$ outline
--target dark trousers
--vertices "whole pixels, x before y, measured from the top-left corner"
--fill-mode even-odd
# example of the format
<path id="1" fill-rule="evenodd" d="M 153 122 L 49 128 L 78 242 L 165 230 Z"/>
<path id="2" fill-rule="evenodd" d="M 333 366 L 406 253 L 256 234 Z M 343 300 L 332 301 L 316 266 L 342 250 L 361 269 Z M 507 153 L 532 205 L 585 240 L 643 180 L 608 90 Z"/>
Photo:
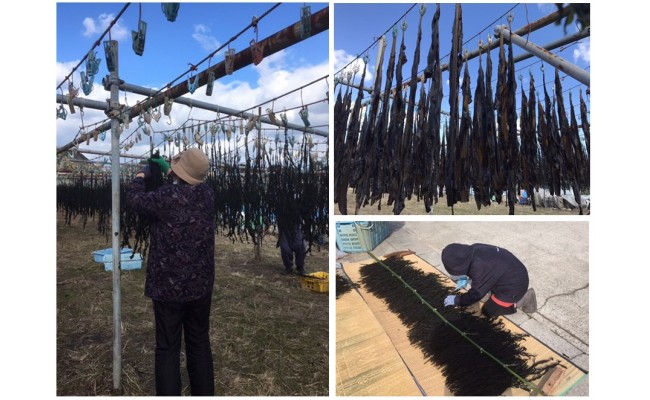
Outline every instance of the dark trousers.
<path id="1" fill-rule="evenodd" d="M 156 389 L 156 396 L 181 396 L 180 356 L 181 348 L 181 338 L 184 331 L 187 362 L 187 368 L 190 382 L 191 396 L 214 396 L 214 379 L 213 360 L 210 343 L 209 332 L 209 321 L 211 301 L 211 295 L 205 298 L 184 303 L 153 301 L 156 331 L 155 369 Z"/>
<path id="2" fill-rule="evenodd" d="M 293 268 L 294 260 L 294 253 L 295 255 L 295 264 L 298 270 L 304 270 L 304 266 L 306 255 L 306 249 L 302 237 L 302 235 L 290 237 L 284 234 L 280 234 L 279 245 L 281 252 L 281 256 L 285 269 L 289 270 Z"/>
<path id="3" fill-rule="evenodd" d="M 504 315 L 508 315 L 516 313 L 516 309 L 514 305 L 509 307 L 505 307 L 498 304 L 490 297 L 484 304 L 482 308 L 482 314 L 490 318 L 499 316 Z"/>

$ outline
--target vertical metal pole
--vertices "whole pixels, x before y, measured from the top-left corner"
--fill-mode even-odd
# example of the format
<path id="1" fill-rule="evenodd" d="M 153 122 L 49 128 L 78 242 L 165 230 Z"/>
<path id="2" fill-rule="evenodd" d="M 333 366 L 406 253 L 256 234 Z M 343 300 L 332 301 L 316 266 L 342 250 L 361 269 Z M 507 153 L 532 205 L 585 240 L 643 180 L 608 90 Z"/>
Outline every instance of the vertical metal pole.
<path id="1" fill-rule="evenodd" d="M 255 230 L 255 234 L 257 237 L 257 244 L 255 247 L 255 260 L 261 260 L 262 258 L 261 250 L 262 244 L 262 223 L 261 219 L 256 222 Z M 261 137 L 261 129 L 258 129 L 257 142 L 256 162 L 258 178 L 262 179 L 261 178 L 262 175 L 261 170 L 261 152 L 262 148 Z M 258 109 L 258 120 L 261 121 L 261 106 Z M 257 128 L 257 122 L 254 127 Z M 258 180 L 258 186 L 260 183 Z M 260 123 L 260 128 L 261 128 L 261 122 Z"/>
<path id="2" fill-rule="evenodd" d="M 110 95 L 111 127 L 112 192 L 112 239 L 113 261 L 113 285 L 112 289 L 113 307 L 113 389 L 116 391 L 121 391 L 121 282 L 120 222 L 120 160 L 119 135 L 118 131 L 119 123 L 118 117 L 120 109 L 119 100 L 119 84 L 118 63 L 115 62 L 115 70 L 109 74 Z M 114 42 L 117 50 L 117 41 Z"/>

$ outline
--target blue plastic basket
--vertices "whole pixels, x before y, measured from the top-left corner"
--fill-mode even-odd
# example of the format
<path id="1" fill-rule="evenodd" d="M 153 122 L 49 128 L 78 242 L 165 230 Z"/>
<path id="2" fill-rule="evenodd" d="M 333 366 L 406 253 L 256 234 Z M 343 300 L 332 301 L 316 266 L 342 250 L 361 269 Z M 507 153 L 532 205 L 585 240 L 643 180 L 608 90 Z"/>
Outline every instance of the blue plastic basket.
<path id="1" fill-rule="evenodd" d="M 141 268 L 143 259 L 141 253 L 135 253 L 131 259 L 132 249 L 128 248 L 122 248 L 120 251 L 120 270 L 132 270 Z M 105 271 L 112 271 L 113 267 L 113 261 L 112 248 L 105 249 L 99 250 L 93 252 L 93 258 L 95 262 L 104 263 L 104 267 Z"/>
<path id="2" fill-rule="evenodd" d="M 384 221 L 373 222 L 365 221 L 357 221 L 353 222 L 337 222 L 336 225 L 337 232 L 336 241 L 339 250 L 350 253 L 363 252 L 372 250 L 388 236 L 388 224 Z"/>

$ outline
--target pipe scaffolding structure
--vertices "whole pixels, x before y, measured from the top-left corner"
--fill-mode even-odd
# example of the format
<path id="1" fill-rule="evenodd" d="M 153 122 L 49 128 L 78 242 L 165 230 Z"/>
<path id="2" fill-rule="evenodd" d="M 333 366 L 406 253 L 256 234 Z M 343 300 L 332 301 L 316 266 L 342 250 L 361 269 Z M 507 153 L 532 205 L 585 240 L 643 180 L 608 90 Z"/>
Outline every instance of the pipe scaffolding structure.
<path id="1" fill-rule="evenodd" d="M 495 33 L 497 36 L 502 35 L 507 40 L 545 61 L 567 74 L 573 78 L 589 87 L 590 85 L 590 73 L 587 71 L 550 52 L 544 48 L 537 45 L 508 30 L 505 25 L 495 27 Z"/>
<path id="2" fill-rule="evenodd" d="M 112 119 L 92 131 L 102 132 L 111 129 L 111 155 L 112 199 L 111 222 L 112 254 L 113 265 L 112 276 L 113 324 L 113 369 L 113 389 L 116 395 L 120 395 L 122 390 L 121 289 L 120 210 L 120 137 L 118 130 L 125 106 L 119 103 L 119 90 L 126 87 L 135 88 L 119 79 L 118 56 L 118 41 L 110 40 L 113 46 L 115 61 L 107 76 L 102 81 L 104 88 L 111 93 L 107 103 L 85 99 L 73 99 L 75 105 L 103 110 Z M 259 42 L 262 47 L 264 56 L 268 56 L 309 38 L 328 29 L 329 25 L 329 8 L 327 7 L 310 16 L 311 31 L 309 35 L 302 37 L 302 21 L 297 22 Z M 164 91 L 157 92 L 145 101 L 127 110 L 128 118 L 132 119 L 145 110 L 156 107 L 164 103 L 166 99 L 176 99 L 189 92 L 188 84 L 184 81 Z M 216 79 L 226 76 L 225 60 L 197 74 L 200 87 L 208 83 L 208 74 L 213 73 Z M 233 71 L 238 70 L 254 62 L 250 47 L 233 56 Z M 57 149 L 57 155 L 89 139 L 89 134 L 84 134 L 69 143 Z M 67 102 L 67 96 L 57 95 L 57 102 Z M 192 102 L 193 107 L 198 102 Z M 224 108 L 219 111 L 225 113 Z M 236 115 L 243 115 L 240 111 Z M 296 129 L 301 127 L 296 125 Z"/>
<path id="3" fill-rule="evenodd" d="M 329 7 L 326 7 L 311 15 L 310 20 L 311 28 L 310 35 L 302 38 L 302 22 L 299 21 L 272 35 L 260 41 L 259 45 L 263 50 L 263 57 L 267 57 L 324 31 L 329 28 Z M 188 83 L 184 81 L 164 91 L 160 91 L 149 99 L 130 108 L 128 112 L 129 119 L 133 119 L 145 110 L 157 107 L 165 103 L 165 99 L 177 99 L 189 92 Z M 226 75 L 225 59 L 211 67 L 197 74 L 198 82 L 197 88 L 207 84 L 209 74 L 213 73 L 216 80 Z M 250 46 L 233 56 L 233 72 L 254 63 Z M 63 146 L 57 148 L 57 155 L 87 140 L 84 135 Z M 94 129 L 99 132 L 103 132 L 111 128 L 111 122 L 107 122 Z M 103 82 L 107 90 L 108 79 L 104 77 Z"/>
<path id="4" fill-rule="evenodd" d="M 561 11 L 556 11 L 550 14 L 512 32 L 517 35 L 522 35 L 530 33 L 545 27 L 555 22 L 560 20 L 568 14 L 568 9 L 566 7 Z M 568 44 L 589 36 L 590 32 L 589 28 L 585 28 L 579 34 L 571 35 L 545 46 L 545 50 L 552 50 L 563 45 Z M 497 48 L 499 45 L 498 41 L 493 41 L 474 50 L 463 56 L 464 62 L 473 59 L 486 52 L 488 48 L 491 50 Z M 372 88 L 366 87 L 361 87 L 352 83 L 347 83 L 340 79 L 338 83 L 368 92 L 372 92 Z M 520 56 L 513 61 L 517 62 L 532 57 L 531 55 Z M 441 71 L 445 71 L 449 69 L 449 64 L 441 64 Z M 409 85 L 410 79 L 402 81 L 402 87 Z M 417 80 L 421 80 L 423 76 L 418 74 Z M 392 91 L 396 90 L 393 87 Z"/>
<path id="5" fill-rule="evenodd" d="M 227 115 L 245 118 L 249 118 L 252 116 L 259 117 L 251 112 L 244 112 L 210 103 L 185 97 L 179 97 L 173 101 L 176 103 L 181 104 Z M 103 111 L 107 113 L 109 110 L 109 103 L 90 99 L 75 97 L 73 100 L 73 105 L 81 108 L 89 108 Z M 147 96 L 152 96 L 159 92 L 156 90 L 126 83 L 119 83 L 120 90 Z M 328 132 L 323 131 L 288 122 L 286 126 L 289 129 L 304 132 L 323 137 L 328 137 Z M 81 135 L 74 141 L 79 142 L 87 141 L 92 135 L 94 131 L 98 131 L 98 128 Z M 260 122 L 284 128 L 285 126 L 279 122 L 273 122 L 267 117 L 261 117 Z M 67 95 L 57 94 L 56 100 L 58 104 L 68 105 Z M 63 147 L 57 150 L 57 155 L 70 147 L 60 151 Z"/>

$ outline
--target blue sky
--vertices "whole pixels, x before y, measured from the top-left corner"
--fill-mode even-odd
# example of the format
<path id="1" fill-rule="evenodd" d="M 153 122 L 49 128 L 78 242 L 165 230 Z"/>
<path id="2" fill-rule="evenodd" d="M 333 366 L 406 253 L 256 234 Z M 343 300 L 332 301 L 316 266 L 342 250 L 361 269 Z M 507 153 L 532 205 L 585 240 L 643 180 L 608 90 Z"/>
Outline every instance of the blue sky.
<path id="1" fill-rule="evenodd" d="M 174 81 L 173 86 L 186 80 L 195 73 L 186 74 L 191 64 L 196 65 L 239 33 L 251 22 L 254 16 L 260 17 L 277 3 L 181 3 L 175 22 L 168 21 L 161 8 L 160 3 L 131 3 L 110 30 L 111 39 L 119 41 L 119 77 L 128 83 L 157 90 Z M 329 74 L 329 32 L 325 31 L 266 58 L 258 66 L 250 65 L 215 81 L 212 97 L 206 96 L 205 86 L 183 96 L 237 110 L 245 110 L 325 76 Z M 127 3 L 56 3 L 56 88 L 93 46 Z M 314 102 L 319 103 L 309 106 L 309 124 L 322 132 L 328 132 L 328 103 L 324 100 L 328 86 L 324 79 L 297 92 L 262 106 L 262 110 L 272 106 L 277 115 L 284 108 L 289 109 Z M 303 3 L 282 3 L 259 21 L 257 37 L 253 28 L 248 29 L 229 45 L 236 53 L 248 47 L 253 39 L 260 41 L 299 21 Z M 192 119 L 209 121 L 218 118 L 215 112 L 173 104 L 171 121 L 165 116 L 151 126 L 155 132 L 160 132 L 155 138 L 155 143 L 163 141 L 162 132 L 171 130 Z M 69 143 L 81 128 L 106 119 L 102 111 L 84 109 L 83 124 L 79 112 L 67 115 L 67 119 L 57 119 L 57 147 Z M 80 89 L 79 96 L 103 102 L 109 95 L 100 84 L 102 78 L 108 74 L 103 44 L 109 38 L 107 34 L 95 50 L 101 62 L 93 90 L 87 97 Z M 143 55 L 136 55 L 132 48 L 132 31 L 137 29 L 139 19 L 147 23 L 146 39 Z M 108 135 L 106 140 L 80 144 L 79 150 L 110 151 L 110 141 Z M 224 60 L 226 47 L 198 66 L 199 72 Z M 133 121 L 122 133 L 121 139 L 125 145 L 136 136 L 137 123 Z M 130 93 L 120 92 L 120 103 L 132 106 L 144 97 Z M 141 155 L 149 149 L 148 141 L 133 144 L 128 154 Z M 80 72 L 87 70 L 84 61 L 71 77 L 75 87 L 80 88 Z M 303 125 L 297 109 L 286 112 L 289 122 Z M 306 3 L 313 14 L 326 7 L 328 3 Z M 264 125 L 266 135 L 275 136 L 275 128 Z M 314 136 L 315 142 L 325 142 L 326 138 Z M 64 95 L 68 93 L 68 83 L 62 86 Z M 316 148 L 324 153 L 327 148 L 323 145 Z M 233 118 L 232 124 L 240 126 Z"/>
<path id="2" fill-rule="evenodd" d="M 420 4 L 408 3 L 393 4 L 335 4 L 334 39 L 334 74 L 338 72 L 347 65 L 347 71 L 360 61 L 350 63 L 386 31 L 387 46 L 384 57 L 383 75 L 385 79 L 392 38 L 392 25 L 398 23 L 397 52 L 402 38 L 401 21 L 407 21 L 405 41 L 407 61 L 402 70 L 404 80 L 410 78 L 412 61 L 414 57 L 420 14 Z M 464 48 L 471 52 L 478 48 L 478 40 L 488 41 L 488 33 L 494 37 L 494 26 L 508 24 L 507 17 L 510 12 L 513 16 L 512 31 L 516 30 L 557 10 L 555 4 L 512 3 L 462 3 L 462 12 Z M 529 71 L 533 73 L 536 87 L 542 84 L 540 66 L 544 63 L 548 92 L 552 95 L 552 84 L 554 77 L 554 68 L 535 57 L 516 63 L 516 76 L 522 75 L 524 87 L 528 95 Z M 444 65 L 449 62 L 454 14 L 454 3 L 441 4 L 439 32 L 440 38 L 440 54 Z M 590 72 L 590 38 L 586 37 L 576 44 L 565 46 L 562 51 L 554 49 L 553 53 Z M 575 24 L 569 25 L 565 35 L 563 25 L 552 24 L 529 34 L 528 40 L 542 47 L 577 31 Z M 431 41 L 431 23 L 435 10 L 435 4 L 428 4 L 422 22 L 422 36 L 418 72 L 426 67 L 426 59 Z M 579 90 L 582 89 L 585 101 L 590 105 L 585 92 L 587 87 L 568 75 L 562 82 L 566 106 L 568 107 L 569 91 L 573 93 L 573 99 L 579 119 L 578 100 Z M 369 69 L 364 86 L 371 87 L 374 77 L 372 72 L 377 62 L 377 44 L 368 49 Z M 449 74 L 446 70 L 443 74 L 443 111 L 449 111 L 448 86 Z M 476 78 L 478 70 L 478 57 L 468 63 L 471 79 L 472 95 L 476 87 Z M 493 66 L 493 88 L 496 84 L 498 55 L 498 48 L 491 51 Z M 526 52 L 514 45 L 514 57 Z M 517 105 L 519 108 L 520 86 L 517 78 Z M 365 24 L 359 24 L 359 15 L 365 15 Z M 360 81 L 361 73 L 360 69 L 355 81 Z M 483 68 L 487 59 L 483 55 Z M 561 78 L 567 74 L 560 72 Z M 541 86 L 535 90 L 542 90 Z"/>

